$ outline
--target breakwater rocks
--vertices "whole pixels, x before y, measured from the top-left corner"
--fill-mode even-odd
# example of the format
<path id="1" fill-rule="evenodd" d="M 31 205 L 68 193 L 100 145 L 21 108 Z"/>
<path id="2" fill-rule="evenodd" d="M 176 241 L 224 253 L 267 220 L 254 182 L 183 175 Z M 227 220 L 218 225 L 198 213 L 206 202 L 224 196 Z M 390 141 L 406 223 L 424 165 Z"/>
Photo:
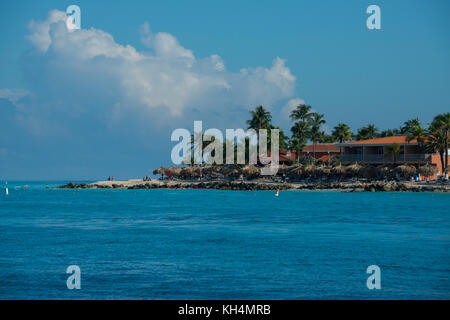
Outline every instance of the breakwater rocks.
<path id="1" fill-rule="evenodd" d="M 258 181 L 167 181 L 153 180 L 155 181 L 130 180 L 125 181 L 101 181 L 89 184 L 83 184 L 69 183 L 57 188 L 82 189 L 203 189 L 236 190 L 246 191 L 261 190 L 340 190 L 350 192 L 392 192 L 396 191 L 411 192 L 450 192 L 450 185 L 446 183 L 431 182 L 427 183 L 416 183 L 391 181 L 355 182 L 325 182 L 303 183 L 281 183 Z"/>

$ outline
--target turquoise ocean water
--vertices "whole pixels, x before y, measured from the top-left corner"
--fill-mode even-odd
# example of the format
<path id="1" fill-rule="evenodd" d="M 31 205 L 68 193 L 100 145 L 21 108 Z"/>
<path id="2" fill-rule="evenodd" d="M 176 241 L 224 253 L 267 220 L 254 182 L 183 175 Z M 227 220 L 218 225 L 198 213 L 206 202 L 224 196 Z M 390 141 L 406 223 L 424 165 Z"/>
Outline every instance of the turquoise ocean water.
<path id="1" fill-rule="evenodd" d="M 54 186 L 65 182 L 9 182 L 9 196 L 0 190 L 0 299 L 411 299 L 450 299 L 450 195 L 435 193 L 361 193 L 286 191 L 275 197 L 273 192 L 261 191 L 177 190 L 92 190 L 46 189 L 45 185 Z M 67 290 L 66 267 L 77 264 L 81 270 L 81 290 Z M 368 290 L 366 267 L 377 264 L 381 270 L 381 290 Z"/>

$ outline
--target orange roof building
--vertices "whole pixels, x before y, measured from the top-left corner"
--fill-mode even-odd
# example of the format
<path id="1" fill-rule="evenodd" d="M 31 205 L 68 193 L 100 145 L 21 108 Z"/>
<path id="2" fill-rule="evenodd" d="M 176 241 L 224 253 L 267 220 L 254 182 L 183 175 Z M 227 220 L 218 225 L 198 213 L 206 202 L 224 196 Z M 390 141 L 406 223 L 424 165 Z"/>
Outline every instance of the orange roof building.
<path id="1" fill-rule="evenodd" d="M 439 153 L 432 154 L 424 152 L 417 142 L 417 140 L 407 141 L 407 136 L 390 136 L 392 137 L 387 137 L 356 141 L 338 144 L 335 146 L 338 148 L 342 148 L 342 154 L 340 158 L 342 163 L 352 163 L 383 164 L 401 164 L 420 165 L 429 164 L 437 166 L 438 174 L 443 173 Z M 400 145 L 400 153 L 396 156 L 388 155 L 386 151 L 388 147 L 394 143 Z"/>

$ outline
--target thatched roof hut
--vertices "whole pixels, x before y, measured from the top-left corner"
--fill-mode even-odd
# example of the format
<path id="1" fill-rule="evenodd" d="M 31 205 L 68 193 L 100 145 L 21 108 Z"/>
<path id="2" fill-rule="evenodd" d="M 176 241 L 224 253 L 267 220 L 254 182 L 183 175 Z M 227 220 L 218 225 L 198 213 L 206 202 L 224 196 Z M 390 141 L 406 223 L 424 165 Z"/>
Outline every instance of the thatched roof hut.
<path id="1" fill-rule="evenodd" d="M 252 164 L 250 164 L 245 166 L 239 171 L 245 176 L 256 176 L 260 175 L 261 169 Z"/>
<path id="2" fill-rule="evenodd" d="M 207 165 L 203 167 L 202 168 L 202 174 L 205 175 L 209 175 L 214 176 L 220 171 L 220 167 L 219 166 L 211 165 Z"/>
<path id="3" fill-rule="evenodd" d="M 316 166 L 312 164 L 313 165 L 309 165 L 305 166 L 304 171 L 305 175 L 311 176 L 316 174 L 318 169 L 317 168 Z"/>
<path id="4" fill-rule="evenodd" d="M 191 177 L 193 174 L 193 167 L 191 166 L 187 167 L 185 167 L 181 169 L 180 176 L 186 177 L 184 178 Z"/>
<path id="5" fill-rule="evenodd" d="M 240 167 L 236 165 L 225 165 L 221 167 L 220 172 L 221 173 L 226 176 L 236 176 L 240 174 L 241 172 Z"/>
<path id="6" fill-rule="evenodd" d="M 288 171 L 293 167 L 289 166 L 282 164 L 283 165 L 279 165 L 278 170 L 278 174 L 282 175 L 283 174 L 287 174 L 288 172 Z"/>
<path id="7" fill-rule="evenodd" d="M 428 177 L 435 175 L 437 172 L 438 171 L 436 166 L 427 164 L 428 165 L 426 165 L 419 167 L 417 171 L 421 176 Z"/>
<path id="8" fill-rule="evenodd" d="M 202 167 L 198 166 L 193 166 L 192 169 L 192 176 L 196 176 L 197 177 L 202 175 Z"/>
<path id="9" fill-rule="evenodd" d="M 167 173 L 171 172 L 169 173 L 174 176 L 179 176 L 181 172 L 182 169 L 175 166 L 172 166 L 168 168 L 164 171 Z"/>
<path id="10" fill-rule="evenodd" d="M 364 178 L 368 179 L 372 179 L 377 177 L 378 173 L 378 171 L 377 167 L 368 165 L 369 166 L 365 166 L 360 170 L 359 175 Z"/>
<path id="11" fill-rule="evenodd" d="M 393 170 L 395 174 L 397 174 L 405 178 L 410 178 L 410 177 L 415 175 L 417 171 L 415 167 L 413 166 L 405 165 L 401 165 L 399 166 L 398 166 Z"/>
<path id="12" fill-rule="evenodd" d="M 296 177 L 301 176 L 304 172 L 303 167 L 301 164 L 297 164 L 292 166 L 291 165 L 288 169 L 287 167 L 287 175 L 291 177 Z"/>
<path id="13" fill-rule="evenodd" d="M 391 166 L 389 165 L 381 165 L 377 167 L 378 175 L 379 176 L 385 178 L 390 177 L 388 176 L 392 175 L 392 171 L 393 171 Z"/>
<path id="14" fill-rule="evenodd" d="M 331 174 L 331 168 L 328 166 L 323 165 L 316 168 L 316 174 L 319 174 L 323 176 L 327 176 Z"/>
<path id="15" fill-rule="evenodd" d="M 346 167 L 346 172 L 347 174 L 355 176 L 358 175 L 360 170 L 361 170 L 362 166 L 356 163 L 351 165 L 350 165 Z"/>
<path id="16" fill-rule="evenodd" d="M 346 168 L 344 166 L 340 165 L 333 167 L 331 170 L 333 174 L 338 175 L 344 175 L 346 172 Z"/>
<path id="17" fill-rule="evenodd" d="M 161 175 L 165 175 L 166 173 L 166 169 L 162 166 L 159 168 L 154 170 L 153 173 L 155 175 L 159 174 Z"/>

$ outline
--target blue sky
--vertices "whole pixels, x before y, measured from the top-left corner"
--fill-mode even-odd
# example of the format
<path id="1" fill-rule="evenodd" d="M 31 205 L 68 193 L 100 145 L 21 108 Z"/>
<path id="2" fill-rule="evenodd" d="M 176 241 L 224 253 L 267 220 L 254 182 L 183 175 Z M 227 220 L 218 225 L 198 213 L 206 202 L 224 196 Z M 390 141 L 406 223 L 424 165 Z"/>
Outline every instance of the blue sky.
<path id="1" fill-rule="evenodd" d="M 261 103 L 273 112 L 275 122 L 288 132 L 290 125 L 287 114 L 296 102 L 303 100 L 325 115 L 328 129 L 340 122 L 347 122 L 354 130 L 371 122 L 381 129 L 398 127 L 407 120 L 418 116 L 426 125 L 436 114 L 450 111 L 450 23 L 447 16 L 450 8 L 449 1 L 65 1 L 19 1 L 0 3 L 0 124 L 3 130 L 0 140 L 0 179 L 96 179 L 111 175 L 124 178 L 141 176 L 163 163 L 170 164 L 170 132 L 177 127 L 192 129 L 193 119 L 204 120 L 204 127 L 231 128 L 243 127 L 250 109 Z M 56 22 L 50 25 L 49 12 L 54 9 L 64 11 L 70 3 L 80 5 L 83 33 L 69 34 L 61 28 L 60 13 L 55 13 Z M 381 7 L 381 30 L 367 30 L 365 9 L 372 3 Z"/>

